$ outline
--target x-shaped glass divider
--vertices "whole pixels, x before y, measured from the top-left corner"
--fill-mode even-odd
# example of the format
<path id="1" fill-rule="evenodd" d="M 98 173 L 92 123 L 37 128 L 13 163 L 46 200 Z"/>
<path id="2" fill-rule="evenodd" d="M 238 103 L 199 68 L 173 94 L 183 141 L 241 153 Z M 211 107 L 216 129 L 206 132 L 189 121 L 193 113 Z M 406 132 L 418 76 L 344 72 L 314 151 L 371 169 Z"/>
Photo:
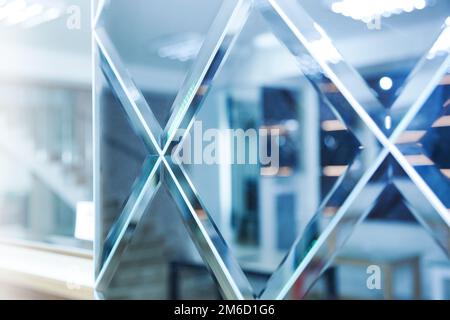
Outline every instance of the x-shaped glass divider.
<path id="1" fill-rule="evenodd" d="M 109 84 L 119 98 L 136 132 L 144 141 L 149 153 L 136 187 L 127 201 L 121 214 L 109 233 L 97 258 L 100 268 L 96 278 L 96 289 L 101 292 L 106 290 L 116 270 L 123 252 L 132 238 L 137 225 L 159 188 L 164 184 L 179 207 L 183 220 L 202 257 L 216 278 L 224 297 L 231 299 L 257 298 L 272 299 L 283 299 L 296 280 L 304 273 L 315 275 L 311 278 L 316 280 L 351 234 L 355 226 L 365 218 L 370 210 L 360 211 L 356 214 L 350 210 L 367 184 L 388 156 L 392 156 L 413 183 L 415 190 L 404 188 L 401 181 L 395 180 L 394 184 L 410 204 L 421 202 L 421 209 L 411 208 L 416 217 L 448 253 L 448 245 L 423 215 L 424 208 L 446 226 L 450 228 L 450 217 L 448 209 L 408 161 L 395 144 L 400 135 L 406 130 L 450 66 L 449 50 L 430 58 L 429 51 L 417 65 L 391 108 L 391 112 L 396 114 L 392 129 L 387 130 L 382 126 L 385 110 L 359 74 L 339 56 L 339 61 L 328 61 L 310 45 L 314 41 L 324 41 L 332 51 L 338 52 L 325 33 L 305 11 L 297 1 L 287 0 L 234 0 L 224 2 L 187 77 L 180 89 L 171 108 L 171 115 L 165 128 L 161 128 L 158 122 L 142 93 L 133 81 L 101 24 L 101 18 L 104 1 L 100 2 L 94 20 L 93 36 L 98 52 L 97 62 Z M 338 117 L 364 146 L 368 138 L 375 138 L 382 146 L 373 157 L 366 148 L 362 149 L 325 199 L 302 234 L 297 239 L 284 260 L 271 277 L 261 295 L 255 295 L 248 280 L 210 216 L 191 181 L 183 167 L 174 163 L 171 158 L 172 148 L 183 145 L 176 138 L 177 129 L 184 129 L 187 135 L 203 102 L 226 59 L 251 10 L 259 10 L 272 28 L 273 32 L 295 57 L 300 58 L 300 53 L 310 55 L 318 64 L 324 77 L 334 84 L 345 99 L 344 103 L 335 104 L 330 96 L 317 85 L 317 78 L 304 73 Z M 339 209 L 320 234 L 312 240 L 308 231 L 321 217 L 323 209 L 332 201 L 339 204 Z M 327 247 L 327 239 L 338 231 L 347 233 L 331 252 Z M 385 186 L 377 183 L 367 194 L 374 205 Z M 370 159 L 370 165 L 361 167 L 362 158 Z M 348 121 L 350 115 L 357 117 L 358 123 Z M 317 259 L 321 262 L 318 267 L 313 261 Z M 444 24 L 442 32 L 450 26 Z M 436 119 L 428 120 L 430 126 Z M 448 183 L 443 176 L 441 183 Z"/>

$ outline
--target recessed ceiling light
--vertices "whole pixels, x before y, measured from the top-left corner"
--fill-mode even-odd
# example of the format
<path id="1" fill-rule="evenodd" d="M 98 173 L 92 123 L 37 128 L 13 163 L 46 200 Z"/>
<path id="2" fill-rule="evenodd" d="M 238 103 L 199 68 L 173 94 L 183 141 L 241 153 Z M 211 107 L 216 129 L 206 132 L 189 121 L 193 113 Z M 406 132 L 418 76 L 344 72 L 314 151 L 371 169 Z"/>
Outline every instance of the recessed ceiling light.
<path id="1" fill-rule="evenodd" d="M 4 26 L 10 26 L 19 25 L 23 27 L 32 27 L 56 19 L 61 16 L 61 14 L 66 6 L 63 2 L 55 0 L 48 0 L 44 1 L 38 0 L 0 0 L 0 20 Z"/>
<path id="2" fill-rule="evenodd" d="M 392 78 L 385 76 L 379 80 L 379 84 L 380 88 L 386 91 L 390 90 L 392 88 L 393 84 Z"/>

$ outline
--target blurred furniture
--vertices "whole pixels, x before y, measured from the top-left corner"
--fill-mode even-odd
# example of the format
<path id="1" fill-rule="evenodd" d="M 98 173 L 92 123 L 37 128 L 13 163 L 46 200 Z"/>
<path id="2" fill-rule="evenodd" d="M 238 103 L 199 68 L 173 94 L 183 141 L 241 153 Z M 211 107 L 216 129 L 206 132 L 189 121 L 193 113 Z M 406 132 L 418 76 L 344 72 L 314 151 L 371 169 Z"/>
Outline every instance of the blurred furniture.
<path id="1" fill-rule="evenodd" d="M 272 254 L 260 255 L 258 250 L 247 249 L 241 250 L 247 253 L 247 256 L 240 256 L 239 260 L 242 268 L 247 277 L 253 279 L 260 281 L 265 284 L 278 267 L 278 255 L 282 254 L 278 252 Z M 180 295 L 181 279 L 180 274 L 184 271 L 188 270 L 202 273 L 206 276 L 208 275 L 208 271 L 202 260 L 194 258 L 189 260 L 185 259 L 174 260 L 169 263 L 168 289 L 169 295 L 168 299 L 174 300 L 181 299 Z M 335 268 L 331 267 L 324 274 L 326 293 L 326 299 L 336 299 L 337 295 L 337 285 Z M 217 293 L 216 298 L 222 299 L 220 292 L 216 291 Z M 296 285 L 301 285 L 299 281 Z M 249 253 L 253 250 L 253 254 Z"/>
<path id="2" fill-rule="evenodd" d="M 375 252 L 371 251 L 363 250 L 359 248 L 345 248 L 335 261 L 335 266 L 349 265 L 365 267 L 366 268 L 371 265 L 378 265 L 381 269 L 382 275 L 382 284 L 383 296 L 385 300 L 390 300 L 395 299 L 394 288 L 394 279 L 395 271 L 401 267 L 407 267 L 411 269 L 413 289 L 413 299 L 421 299 L 421 287 L 420 264 L 420 260 L 421 254 L 418 252 L 395 252 L 395 250 L 390 251 L 384 250 Z"/>
<path id="3" fill-rule="evenodd" d="M 428 267 L 430 271 L 431 279 L 431 294 L 430 298 L 433 300 L 445 300 L 450 298 L 446 294 L 445 286 L 447 281 L 450 285 L 450 263 L 446 262 L 437 262 L 432 264 Z"/>

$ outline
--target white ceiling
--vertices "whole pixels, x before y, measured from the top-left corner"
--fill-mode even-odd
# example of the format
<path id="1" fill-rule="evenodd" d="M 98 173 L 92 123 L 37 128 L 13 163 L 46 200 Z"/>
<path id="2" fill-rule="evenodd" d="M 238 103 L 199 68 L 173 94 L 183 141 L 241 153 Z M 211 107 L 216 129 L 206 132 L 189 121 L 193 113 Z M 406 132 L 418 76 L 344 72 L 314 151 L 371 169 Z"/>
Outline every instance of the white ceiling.
<path id="1" fill-rule="evenodd" d="M 179 70 L 184 71 L 190 64 L 159 57 L 157 53 L 157 44 L 169 37 L 180 33 L 193 32 L 204 35 L 214 19 L 222 3 L 222 0 L 197 0 L 193 1 L 179 0 L 109 0 L 103 16 L 106 27 L 124 60 L 131 63 L 164 69 Z M 298 0 L 316 21 L 321 25 L 334 41 L 338 48 L 349 61 L 356 63 L 370 64 L 376 57 L 388 60 L 393 57 L 400 58 L 408 52 L 412 53 L 428 46 L 435 38 L 443 21 L 450 15 L 450 0 L 434 0 L 435 5 L 422 10 L 390 17 L 382 20 L 382 29 L 375 31 L 368 30 L 364 23 L 331 12 L 322 0 L 302 0 Z M 81 30 L 69 30 L 66 26 L 68 15 L 64 15 L 58 19 L 30 29 L 0 26 L 1 46 L 23 47 L 60 53 L 68 58 L 80 55 L 87 62 L 90 58 L 90 4 L 90 0 L 57 0 L 65 2 L 69 5 L 75 4 L 81 7 Z M 258 27 L 253 26 L 254 30 L 247 30 L 248 34 L 254 35 L 258 33 Z M 378 45 L 369 45 L 374 42 Z"/>

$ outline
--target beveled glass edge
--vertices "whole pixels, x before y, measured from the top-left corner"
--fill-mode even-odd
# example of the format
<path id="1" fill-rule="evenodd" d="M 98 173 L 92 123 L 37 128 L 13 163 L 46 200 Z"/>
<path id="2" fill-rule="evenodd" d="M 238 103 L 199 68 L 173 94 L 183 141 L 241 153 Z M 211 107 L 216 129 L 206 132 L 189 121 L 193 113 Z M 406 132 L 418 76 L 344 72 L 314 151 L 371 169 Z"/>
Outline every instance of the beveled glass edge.
<path id="1" fill-rule="evenodd" d="M 99 293 L 107 288 L 109 282 L 113 276 L 120 261 L 120 256 L 125 249 L 132 236 L 132 232 L 128 235 L 127 230 L 133 230 L 159 187 L 159 174 L 158 169 L 161 160 L 153 155 L 160 155 L 160 150 L 156 140 L 148 122 L 159 125 L 155 120 L 147 115 L 142 119 L 136 119 L 134 112 L 137 108 L 136 99 L 130 101 L 130 90 L 137 89 L 121 63 L 120 59 L 109 39 L 102 29 L 97 29 L 101 15 L 105 5 L 105 1 L 92 1 L 91 29 L 92 35 L 92 65 L 93 83 L 94 155 L 94 193 L 96 216 L 96 242 L 94 246 L 95 254 L 95 290 Z M 102 233 L 100 215 L 101 210 L 100 173 L 100 141 L 101 133 L 98 94 L 102 91 L 99 87 L 103 82 L 100 77 L 102 73 L 114 92 L 118 97 L 134 129 L 143 140 L 150 154 L 145 161 L 142 171 L 136 182 L 119 218 L 114 224 L 108 235 L 108 241 L 112 246 L 106 256 L 104 256 L 105 243 L 99 238 Z M 137 99 L 141 110 L 152 112 L 140 94 L 141 99 Z M 161 129 L 153 126 L 157 135 Z M 98 30 L 103 35 L 99 36 Z M 126 232 L 128 236 L 124 238 Z"/>
<path id="2" fill-rule="evenodd" d="M 449 205 L 448 197 L 450 197 L 450 194 L 448 194 L 450 191 L 450 182 L 449 178 L 444 175 L 438 168 L 435 163 L 431 164 L 431 163 L 427 165 L 427 170 L 428 174 L 422 177 L 426 184 L 431 187 L 433 191 L 441 189 L 440 192 L 441 198 L 444 193 L 443 191 L 447 190 L 447 194 L 447 198 L 443 199 L 439 199 L 443 202 L 443 205 Z M 410 155 L 426 155 L 427 153 L 424 146 L 423 146 L 418 143 L 414 144 L 409 144 L 401 153 L 406 157 Z M 421 166 L 417 165 L 417 166 L 413 165 L 414 169 L 415 167 L 419 168 Z"/>
<path id="3" fill-rule="evenodd" d="M 95 286 L 96 290 L 101 291 L 106 289 L 120 263 L 121 256 L 131 241 L 137 226 L 153 199 L 161 185 L 159 172 L 161 160 L 159 157 L 156 161 L 149 159 L 147 164 L 148 168 L 143 168 L 152 170 L 146 175 L 141 175 L 140 179 L 141 188 L 135 188 L 124 207 L 119 220 L 115 223 L 114 230 L 116 232 L 110 235 L 110 243 L 112 247 L 106 255 L 100 271 L 95 281 Z M 96 263 L 102 263 L 98 261 Z"/>
<path id="4" fill-rule="evenodd" d="M 196 245 L 202 258 L 208 266 L 214 277 L 223 295 L 227 299 L 254 299 L 255 297 L 252 287 L 243 271 L 230 250 L 217 227 L 209 215 L 206 208 L 202 204 L 195 191 L 191 186 L 181 167 L 172 163 L 171 158 L 163 158 L 168 177 L 163 179 L 180 211 L 182 219 L 190 234 L 193 241 Z"/>
<path id="5" fill-rule="evenodd" d="M 164 131 L 162 139 L 164 147 L 163 154 L 166 155 L 170 153 L 175 139 L 177 130 L 182 129 L 187 129 L 191 124 L 199 107 L 210 88 L 210 84 L 221 67 L 225 58 L 228 54 L 243 26 L 247 20 L 252 2 L 251 0 L 232 0 L 223 2 L 218 14 L 205 39 L 201 49 L 178 93 L 171 108 L 171 114 Z"/>
<path id="6" fill-rule="evenodd" d="M 187 178 L 187 184 L 192 191 L 197 195 L 197 191 L 196 191 L 194 186 L 189 181 L 188 177 L 185 173 L 184 176 L 186 180 Z M 195 110 L 195 111 L 188 115 L 185 119 L 187 118 L 188 119 L 187 123 L 192 123 L 192 120 L 195 119 L 196 111 L 198 110 Z M 332 191 L 336 189 L 343 180 L 343 178 L 347 175 L 343 175 L 337 182 L 335 186 Z M 359 140 L 363 140 L 365 138 L 363 135 L 359 134 Z M 194 107 L 198 108 L 200 106 L 201 102 L 200 100 L 197 105 Z M 344 123 L 348 126 L 352 126 L 352 124 L 347 123 L 343 120 Z M 185 136 L 186 136 L 189 130 L 190 126 L 187 128 Z M 182 144 L 182 142 L 178 144 L 179 148 Z M 227 57 L 224 57 L 223 61 L 225 61 Z M 204 93 L 203 96 L 206 96 L 207 93 Z M 347 110 L 352 112 L 352 109 Z M 333 112 L 335 112 L 335 109 L 333 109 Z M 183 141 L 183 137 L 182 140 L 180 141 Z M 181 170 L 183 170 L 182 167 Z M 199 196 L 198 199 L 200 199 Z"/>
<path id="7" fill-rule="evenodd" d="M 105 0 L 91 0 L 91 22 L 90 26 L 91 36 L 91 59 L 92 95 L 92 115 L 93 123 L 92 127 L 93 143 L 92 149 L 93 153 L 93 196 L 95 216 L 95 223 L 94 230 L 95 230 L 93 247 L 94 255 L 94 279 L 100 271 L 100 264 L 97 263 L 100 259 L 102 247 L 99 235 L 102 234 L 102 223 L 98 213 L 101 209 L 101 205 L 102 201 L 99 180 L 100 182 L 101 162 L 100 152 L 101 138 L 100 114 L 99 101 L 98 102 L 99 96 L 97 93 L 101 92 L 99 74 L 99 54 L 93 31 L 96 25 L 97 18 L 101 11 L 101 5 L 98 3 Z"/>
<path id="8" fill-rule="evenodd" d="M 344 83 L 339 80 L 342 75 L 334 73 L 334 69 L 329 67 L 329 63 L 322 61 L 321 66 L 327 75 L 344 95 L 347 100 L 355 110 L 363 121 L 366 126 L 371 130 L 373 134 L 382 145 L 387 148 L 411 179 L 420 188 L 421 188 L 427 199 L 440 214 L 450 227 L 450 215 L 445 207 L 436 195 L 404 157 L 395 144 L 386 136 L 377 123 L 360 103 L 358 98 L 353 96 L 354 92 L 345 86 L 349 83 Z M 312 35 L 317 37 L 317 31 L 313 21 L 301 7 L 297 2 L 286 0 L 260 0 L 259 3 L 270 3 L 272 7 L 287 25 L 291 32 L 295 34 L 299 40 L 312 55 L 312 51 L 308 49 L 308 43 L 309 39 L 304 34 L 305 30 L 311 32 L 312 27 L 314 31 Z M 401 129 L 404 130 L 413 119 L 407 114 L 402 121 L 403 125 L 394 132 L 395 136 L 390 137 L 394 139 L 396 135 L 401 135 Z M 431 94 L 433 88 L 431 86 L 423 96 Z M 359 82 L 358 78 L 351 78 L 354 82 Z M 431 80 L 438 79 L 441 78 L 435 75 Z M 408 112 L 414 113 L 415 109 L 409 109 Z M 268 9 L 264 5 L 259 8 Z M 443 66 L 447 65 L 444 59 Z M 347 67 L 344 71 L 348 72 Z M 278 21 L 272 21 L 274 24 Z M 443 68 L 445 73 L 446 67 Z"/>
<path id="9" fill-rule="evenodd" d="M 146 188 L 149 178 L 152 178 L 155 173 L 155 169 L 158 168 L 160 160 L 158 160 L 156 156 L 149 155 L 145 160 L 135 181 L 132 186 L 130 195 L 127 198 L 122 208 L 119 216 L 112 225 L 104 241 L 102 241 L 102 247 L 103 249 L 100 255 L 101 260 L 99 260 L 100 266 L 103 267 L 103 265 L 110 255 L 112 249 L 119 238 L 119 236 L 124 228 L 127 228 L 128 224 L 135 221 L 137 216 L 136 210 L 135 206 L 139 206 L 139 202 L 142 201 L 142 194 Z"/>
<path id="10" fill-rule="evenodd" d="M 297 1 L 291 0 L 255 0 L 259 9 L 271 25 L 278 22 L 270 21 L 273 15 L 267 15 L 271 10 L 279 16 L 275 20 L 281 19 L 307 50 L 314 59 L 352 106 L 365 109 L 366 111 L 377 125 L 383 123 L 384 119 L 385 109 L 361 75 L 356 71 L 354 67 L 347 63 L 321 26 L 316 22 L 310 16 Z M 326 43 L 330 51 L 335 52 L 337 61 L 331 61 L 324 56 L 323 53 L 313 49 L 311 43 L 315 41 L 322 41 Z"/>
<path id="11" fill-rule="evenodd" d="M 370 163 L 369 168 L 361 169 L 357 170 L 355 176 L 345 180 L 348 183 L 352 183 L 352 187 L 349 191 L 345 198 L 340 199 L 338 210 L 328 223 L 323 231 L 318 234 L 316 239 L 311 239 L 311 235 L 315 232 L 316 225 L 322 223 L 323 215 L 323 211 L 331 198 L 322 204 L 316 212 L 304 231 L 296 240 L 278 269 L 273 273 L 267 284 L 266 288 L 261 295 L 260 299 L 284 299 L 295 282 L 304 272 L 315 257 L 321 246 L 325 244 L 332 233 L 339 225 L 341 220 L 349 214 L 348 209 L 354 202 L 389 154 L 384 148 L 374 161 Z M 342 185 L 341 183 L 337 188 L 334 194 L 339 194 L 339 189 Z M 300 260 L 298 257 L 298 252 L 302 252 Z M 364 149 L 358 157 L 363 157 Z"/>
<path id="12" fill-rule="evenodd" d="M 386 144 L 386 138 L 383 134 L 382 132 L 375 130 L 379 128 L 377 128 L 377 124 L 375 122 L 373 126 L 369 126 L 370 129 L 372 129 L 373 133 L 377 138 L 387 149 L 383 150 L 383 154 L 386 156 L 390 153 L 385 150 L 389 150 L 391 153 L 393 148 L 395 153 L 395 147 L 392 146 L 389 142 L 391 142 L 389 140 Z M 434 80 L 430 81 L 432 83 L 429 86 L 428 92 L 422 93 L 422 97 L 426 97 L 427 95 L 429 96 L 434 88 L 437 84 L 440 78 L 440 76 L 438 72 L 432 75 Z M 403 122 L 403 128 L 401 126 L 397 128 L 397 130 L 392 138 L 395 139 L 395 136 L 400 134 L 404 128 L 406 128 L 409 122 L 412 121 L 413 117 L 410 118 L 406 117 L 405 118 Z M 435 199 L 433 199 L 433 194 L 428 193 L 428 195 L 427 200 L 435 206 L 439 206 L 439 203 L 436 203 Z M 264 292 L 262 296 L 264 298 L 268 298 L 272 297 L 272 293 Z M 413 175 L 413 181 L 415 184 L 417 181 L 417 177 L 414 177 L 414 173 L 409 171 L 409 175 Z M 276 0 L 268 2 L 282 2 L 286 5 L 286 1 L 281 0 L 279 1 Z M 416 103 L 417 109 L 421 106 L 420 101 Z M 440 70 L 446 70 L 446 68 L 441 65 L 439 69 Z M 412 113 L 416 110 L 411 109 L 407 110 L 411 113 Z M 443 218 L 447 217 L 447 215 L 442 215 L 442 210 L 440 213 Z M 276 298 L 282 298 L 283 294 L 281 294 Z M 271 289 L 269 284 L 266 290 L 267 290 Z M 267 9 L 267 6 L 263 6 L 262 9 Z M 397 162 L 399 157 L 400 158 L 398 153 L 397 152 Z M 287 294 L 287 290 L 284 290 L 284 294 L 285 294 Z M 292 10 L 289 10 L 289 13 L 292 14 Z M 295 275 L 293 279 L 294 279 L 298 278 Z M 260 3 L 264 3 L 265 1 L 264 2 L 260 1 Z M 363 122 L 367 125 L 366 121 Z M 370 119 L 370 115 L 366 115 L 369 117 Z M 291 279 L 291 283 L 293 284 L 293 282 Z M 423 101 L 422 106 L 423 104 L 425 101 Z M 349 93 L 351 92 L 349 89 Z M 402 164 L 400 160 L 400 164 Z M 360 118 L 364 119 L 363 117 Z M 354 106 L 353 103 L 352 106 Z M 414 181 L 415 178 L 416 181 Z M 291 4 L 293 3 L 288 3 Z M 382 139 L 379 138 L 381 137 Z"/>
<path id="13" fill-rule="evenodd" d="M 444 24 L 436 40 L 422 57 L 408 76 L 403 85 L 403 89 L 394 102 L 391 108 L 391 114 L 399 113 L 399 117 L 396 116 L 392 117 L 394 129 L 390 137 L 393 142 L 398 136 L 397 132 L 403 132 L 411 121 L 408 119 L 415 117 L 435 89 L 450 66 L 450 52 L 443 53 L 430 58 L 433 49 L 450 27 Z M 424 73 L 428 76 L 423 77 Z"/>
<path id="14" fill-rule="evenodd" d="M 106 76 L 112 85 L 114 90 L 119 98 L 139 135 L 146 145 L 148 149 L 152 152 L 160 153 L 160 138 L 162 130 L 153 112 L 139 88 L 135 84 L 126 67 L 122 64 L 121 59 L 107 34 L 103 28 L 98 28 L 94 31 L 94 35 L 101 57 L 100 62 Z"/>

